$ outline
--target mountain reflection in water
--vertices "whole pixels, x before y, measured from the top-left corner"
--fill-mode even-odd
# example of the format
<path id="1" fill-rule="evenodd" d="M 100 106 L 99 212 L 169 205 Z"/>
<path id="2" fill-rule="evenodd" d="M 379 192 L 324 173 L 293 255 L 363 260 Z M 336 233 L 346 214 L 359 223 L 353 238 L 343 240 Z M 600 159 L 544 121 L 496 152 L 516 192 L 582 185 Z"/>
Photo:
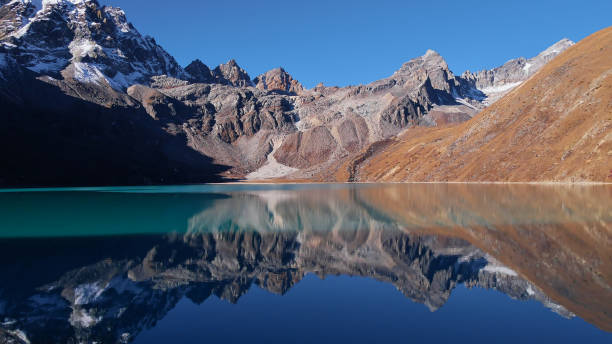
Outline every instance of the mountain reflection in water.
<path id="1" fill-rule="evenodd" d="M 460 185 L 419 184 L 413 185 L 227 186 L 198 186 L 147 188 L 108 188 L 85 191 L 21 192 L 15 191 L 0 193 L 0 274 L 13 277 L 0 281 L 0 341 L 61 342 L 130 342 L 146 329 L 152 328 L 185 297 L 199 305 L 212 296 L 235 303 L 254 286 L 283 295 L 310 273 L 320 276 L 343 275 L 371 278 L 394 286 L 409 299 L 427 306 L 432 312 L 444 306 L 457 284 L 496 290 L 518 300 L 536 300 L 564 318 L 580 317 L 606 332 L 612 331 L 612 186 Z"/>

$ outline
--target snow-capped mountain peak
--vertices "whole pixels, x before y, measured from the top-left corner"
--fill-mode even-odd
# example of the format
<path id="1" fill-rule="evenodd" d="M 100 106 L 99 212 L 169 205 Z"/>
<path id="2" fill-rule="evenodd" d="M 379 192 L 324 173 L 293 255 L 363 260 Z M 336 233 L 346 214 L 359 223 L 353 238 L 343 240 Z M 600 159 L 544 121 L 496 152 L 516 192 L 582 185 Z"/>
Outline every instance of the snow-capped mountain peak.
<path id="1" fill-rule="evenodd" d="M 103 77 L 114 87 L 122 90 L 135 83 L 147 83 L 152 76 L 164 74 L 179 78 L 184 77 L 185 73 L 175 60 L 149 36 L 142 36 L 127 20 L 124 12 L 120 8 L 100 6 L 96 0 L 13 0 L 2 5 L 5 10 L 0 18 L 0 38 L 2 45 L 22 65 L 34 72 L 56 76 L 72 64 L 79 64 L 69 70 L 78 71 L 91 71 L 85 75 Z M 92 78 L 82 78 L 82 73 L 73 75 L 74 79 L 84 82 Z M 65 78 L 67 73 L 61 73 Z"/>
<path id="2" fill-rule="evenodd" d="M 546 49 L 536 56 L 538 57 L 555 56 L 567 49 L 575 44 L 574 42 L 566 38 L 562 39 Z"/>

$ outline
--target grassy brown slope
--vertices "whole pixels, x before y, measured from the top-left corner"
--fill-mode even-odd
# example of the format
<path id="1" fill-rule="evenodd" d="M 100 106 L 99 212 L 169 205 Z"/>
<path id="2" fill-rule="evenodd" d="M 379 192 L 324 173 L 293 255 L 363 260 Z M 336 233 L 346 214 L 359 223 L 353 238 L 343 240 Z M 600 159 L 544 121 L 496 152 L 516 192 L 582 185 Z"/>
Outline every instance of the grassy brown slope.
<path id="1" fill-rule="evenodd" d="M 612 182 L 609 176 L 612 168 L 612 27 L 598 32 L 586 38 L 557 57 L 529 80 L 468 122 L 453 127 L 410 130 L 395 142 L 378 151 L 359 165 L 355 178 L 361 181 L 551 181 L 577 182 L 584 181 Z M 337 171 L 336 178 L 347 181 L 349 162 Z"/>

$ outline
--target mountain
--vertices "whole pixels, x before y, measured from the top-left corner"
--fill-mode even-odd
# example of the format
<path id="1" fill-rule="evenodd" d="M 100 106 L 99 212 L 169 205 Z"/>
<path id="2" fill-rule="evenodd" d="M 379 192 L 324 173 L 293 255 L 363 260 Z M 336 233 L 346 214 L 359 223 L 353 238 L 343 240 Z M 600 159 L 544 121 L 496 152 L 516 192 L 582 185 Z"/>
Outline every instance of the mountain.
<path id="1" fill-rule="evenodd" d="M 510 90 L 523 82 L 534 74 L 557 55 L 572 46 L 575 43 L 567 39 L 562 39 L 533 58 L 527 59 L 523 57 L 511 60 L 499 67 L 489 70 L 483 70 L 476 73 L 472 73 L 468 71 L 462 74 L 462 78 L 468 81 L 484 93 L 487 97 L 486 103 L 490 105 Z"/>
<path id="2" fill-rule="evenodd" d="M 197 59 L 188 65 L 184 70 L 189 73 L 191 81 L 198 83 L 213 83 L 215 79 L 211 71 L 208 66 L 204 64 L 201 60 Z"/>
<path id="3" fill-rule="evenodd" d="M 279 67 L 280 68 L 273 69 L 257 77 L 253 80 L 255 87 L 261 90 L 277 91 L 291 93 L 297 95 L 304 91 L 304 87 L 288 73 L 284 69 Z"/>
<path id="4" fill-rule="evenodd" d="M 334 176 L 326 175 L 327 171 L 336 169 L 347 159 L 359 158 L 359 153 L 394 137 L 408 128 L 419 126 L 441 126 L 465 122 L 487 106 L 489 98 L 477 85 L 474 80 L 456 76 L 450 70 L 444 58 L 430 49 L 425 55 L 408 61 L 390 77 L 364 85 L 340 88 L 320 86 L 301 94 L 295 103 L 298 120 L 296 124 L 298 131 L 287 136 L 274 149 L 269 163 L 247 178 L 276 177 L 289 170 L 288 178 L 334 180 Z M 568 45 L 557 44 L 559 52 Z M 523 81 L 529 78 L 531 74 L 522 74 Z M 509 92 L 512 88 L 507 86 L 504 92 Z M 534 65 L 533 72 L 540 68 Z M 288 166 L 291 170 L 280 168 Z M 513 86 L 519 85 L 515 80 Z"/>
<path id="5" fill-rule="evenodd" d="M 239 66 L 235 60 L 231 60 L 224 64 L 218 66 L 212 70 L 200 60 L 196 59 L 187 66 L 185 70 L 190 76 L 189 81 L 193 83 L 199 83 L 222 84 L 237 87 L 245 87 L 254 86 L 248 73 Z"/>
<path id="6" fill-rule="evenodd" d="M 226 63 L 218 66 L 211 72 L 213 76 L 218 83 L 226 84 L 237 87 L 244 87 L 253 86 L 253 82 L 252 82 L 248 73 L 239 66 L 236 61 L 232 59 Z"/>
<path id="7" fill-rule="evenodd" d="M 472 119 L 455 127 L 415 130 L 407 132 L 395 141 L 341 168 L 338 175 L 342 179 L 369 181 L 518 181 L 609 182 L 612 154 L 611 118 L 612 108 L 610 101 L 612 93 L 612 28 L 607 28 L 590 36 L 568 49 L 543 67 L 537 74 Z M 543 56 L 556 52 L 549 49 Z"/>
<path id="8" fill-rule="evenodd" d="M 117 8 L 99 5 L 96 0 L 2 0 L 0 10 L 0 101 L 6 110 L 1 114 L 0 144 L 7 149 L 6 156 L 17 162 L 0 177 L 0 185 L 135 184 L 186 183 L 233 179 L 289 178 L 293 179 L 332 178 L 330 172 L 359 157 L 363 151 L 388 140 L 415 126 L 444 126 L 464 122 L 486 107 L 492 100 L 528 78 L 546 62 L 572 44 L 564 39 L 533 59 L 520 58 L 494 70 L 456 75 L 451 72 L 444 58 L 434 51 L 409 61 L 389 77 L 366 85 L 339 87 L 318 86 L 308 91 L 281 67 L 253 78 L 233 59 L 212 69 L 198 59 L 183 69 L 153 38 L 141 35 L 127 20 L 124 12 Z M 42 169 L 50 171 L 45 177 L 36 172 Z"/>
<path id="9" fill-rule="evenodd" d="M 171 55 L 158 45 L 153 38 L 141 35 L 126 19 L 124 12 L 117 8 L 99 5 L 95 0 L 16 0 L 5 2 L 0 13 L 0 35 L 3 47 L 7 49 L 23 67 L 38 73 L 59 77 L 62 72 L 64 78 L 71 78 L 82 83 L 106 83 L 119 90 L 138 82 L 147 82 L 151 76 L 162 74 L 183 77 L 184 72 Z"/>

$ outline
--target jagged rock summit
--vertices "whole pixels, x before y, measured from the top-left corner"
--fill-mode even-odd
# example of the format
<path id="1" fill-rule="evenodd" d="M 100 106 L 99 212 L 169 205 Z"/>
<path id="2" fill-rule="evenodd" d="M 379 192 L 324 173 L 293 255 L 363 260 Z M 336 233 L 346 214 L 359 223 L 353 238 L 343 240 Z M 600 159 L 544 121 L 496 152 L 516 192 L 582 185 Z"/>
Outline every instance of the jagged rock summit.
<path id="1" fill-rule="evenodd" d="M 215 79 L 209 67 L 200 60 L 196 59 L 188 65 L 185 69 L 186 73 L 187 71 L 191 77 L 190 80 L 197 83 L 214 83 Z"/>
<path id="2" fill-rule="evenodd" d="M 285 92 L 295 94 L 300 94 L 304 91 L 304 87 L 281 67 L 271 70 L 255 78 L 253 81 L 258 89 L 262 90 L 277 91 Z"/>
<path id="3" fill-rule="evenodd" d="M 189 75 L 189 80 L 196 83 L 214 83 L 233 86 L 236 87 L 252 87 L 254 85 L 248 73 L 238 65 L 236 61 L 233 58 L 226 63 L 218 66 L 212 70 L 200 60 L 196 59 L 187 66 L 185 70 Z"/>
<path id="4" fill-rule="evenodd" d="M 212 72 L 213 77 L 215 78 L 216 82 L 223 84 L 228 84 L 237 87 L 244 87 L 253 86 L 253 82 L 252 82 L 250 77 L 246 71 L 240 67 L 234 59 L 232 59 L 224 64 L 217 66 Z"/>

